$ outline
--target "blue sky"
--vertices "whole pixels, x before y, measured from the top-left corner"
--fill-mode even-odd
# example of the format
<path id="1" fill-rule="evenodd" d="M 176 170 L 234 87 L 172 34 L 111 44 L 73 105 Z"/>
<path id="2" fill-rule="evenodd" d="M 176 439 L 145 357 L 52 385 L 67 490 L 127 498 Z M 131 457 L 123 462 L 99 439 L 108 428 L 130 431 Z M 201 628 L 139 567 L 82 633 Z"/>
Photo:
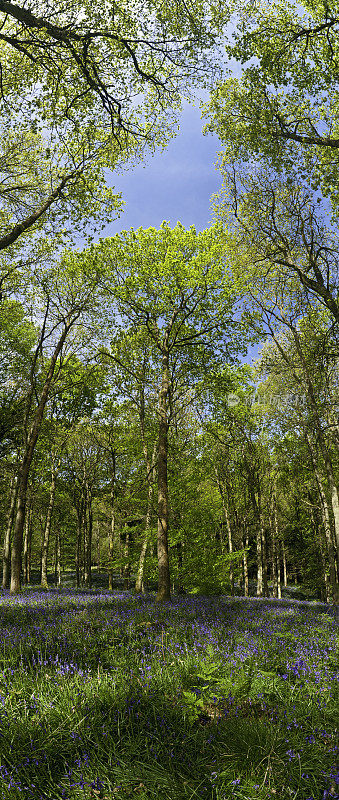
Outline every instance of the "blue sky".
<path id="1" fill-rule="evenodd" d="M 186 227 L 193 225 L 200 231 L 212 223 L 210 196 L 220 188 L 221 177 L 215 166 L 220 145 L 217 137 L 211 135 L 203 136 L 202 129 L 204 122 L 199 108 L 186 104 L 179 120 L 180 131 L 163 152 L 159 151 L 145 163 L 129 169 L 114 178 L 114 187 L 121 192 L 126 203 L 125 210 L 119 219 L 113 222 L 105 229 L 104 236 L 110 236 L 124 229 L 152 226 L 158 228 L 165 219 L 172 227 L 179 221 Z"/>
<path id="2" fill-rule="evenodd" d="M 102 235 L 111 236 L 123 230 L 152 227 L 159 228 L 164 219 L 173 227 L 179 220 L 186 228 L 194 224 L 197 230 L 202 230 L 213 223 L 210 196 L 219 190 L 221 185 L 221 175 L 215 166 L 221 145 L 217 137 L 211 135 L 203 136 L 202 129 L 205 122 L 198 107 L 186 105 L 179 120 L 180 130 L 176 138 L 172 140 L 163 152 L 159 151 L 145 163 L 129 169 L 119 175 L 114 174 L 114 185 L 117 191 L 121 191 L 126 204 L 125 209 L 121 216 L 107 227 Z M 247 362 L 258 355 L 258 345 L 248 347 L 248 356 L 240 360 Z"/>

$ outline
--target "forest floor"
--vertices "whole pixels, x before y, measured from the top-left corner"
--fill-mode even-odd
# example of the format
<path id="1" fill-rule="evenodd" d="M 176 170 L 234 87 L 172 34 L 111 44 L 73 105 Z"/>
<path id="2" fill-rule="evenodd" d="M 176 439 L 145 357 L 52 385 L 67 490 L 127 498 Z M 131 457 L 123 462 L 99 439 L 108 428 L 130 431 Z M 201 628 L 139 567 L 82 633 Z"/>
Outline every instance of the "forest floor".
<path id="1" fill-rule="evenodd" d="M 248 800 L 321 800 L 338 795 L 336 719 L 338 710 L 338 662 L 334 610 L 321 604 L 298 601 L 232 598 L 175 597 L 171 604 L 156 606 L 153 595 L 137 596 L 131 593 L 63 590 L 46 592 L 26 591 L 19 596 L 0 595 L 0 800 L 89 800 L 95 798 L 151 800 Z"/>

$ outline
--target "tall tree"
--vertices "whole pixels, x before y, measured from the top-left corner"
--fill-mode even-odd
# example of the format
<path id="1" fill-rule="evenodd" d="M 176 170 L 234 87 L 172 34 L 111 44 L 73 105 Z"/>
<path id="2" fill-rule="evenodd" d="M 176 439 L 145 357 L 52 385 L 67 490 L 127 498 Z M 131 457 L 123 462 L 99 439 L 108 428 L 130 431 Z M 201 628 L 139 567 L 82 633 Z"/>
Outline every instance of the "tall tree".
<path id="1" fill-rule="evenodd" d="M 170 599 L 170 578 L 168 546 L 169 512 L 168 479 L 168 432 L 176 395 L 181 392 L 183 382 L 193 390 L 201 373 L 201 363 L 207 368 L 210 357 L 228 358 L 242 347 L 236 332 L 240 325 L 234 316 L 237 299 L 237 293 L 225 263 L 224 237 L 217 226 L 198 234 L 193 227 L 186 231 L 180 223 L 173 230 L 164 222 L 159 231 L 153 229 L 124 232 L 120 235 L 104 241 L 92 249 L 91 258 L 95 264 L 97 259 L 112 271 L 110 281 L 106 283 L 108 295 L 114 296 L 119 314 L 133 326 L 143 330 L 152 343 L 156 352 L 160 383 L 158 411 L 158 566 L 159 570 L 157 601 Z"/>
<path id="2" fill-rule="evenodd" d="M 17 505 L 13 533 L 11 565 L 11 594 L 20 591 L 20 579 L 22 552 L 22 543 L 26 505 L 27 488 L 30 470 L 35 449 L 41 429 L 47 402 L 52 388 L 58 380 L 67 361 L 65 354 L 65 345 L 70 332 L 95 302 L 95 290 L 98 286 L 98 272 L 78 259 L 76 255 L 70 253 L 64 255 L 62 264 L 52 268 L 49 274 L 43 273 L 35 282 L 36 299 L 40 298 L 40 304 L 37 303 L 36 313 L 41 315 L 41 324 L 38 342 L 32 357 L 30 373 L 30 385 L 26 400 L 23 424 L 23 436 L 21 462 L 19 467 Z M 77 339 L 82 342 L 81 328 L 78 324 Z"/>

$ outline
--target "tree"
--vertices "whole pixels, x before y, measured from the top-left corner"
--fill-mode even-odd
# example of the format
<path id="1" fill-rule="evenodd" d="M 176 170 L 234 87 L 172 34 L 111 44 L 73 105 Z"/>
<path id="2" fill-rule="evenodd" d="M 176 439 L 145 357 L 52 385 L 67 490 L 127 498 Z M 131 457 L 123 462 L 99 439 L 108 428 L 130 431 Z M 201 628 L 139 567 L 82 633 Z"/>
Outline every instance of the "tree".
<path id="1" fill-rule="evenodd" d="M 208 76 L 215 60 L 212 52 L 216 35 L 229 13 L 220 11 L 217 4 L 203 0 L 192 7 L 183 1 L 164 4 L 156 0 L 94 5 L 86 0 L 80 3 L 31 2 L 29 7 L 0 0 L 0 24 L 1 103 L 3 123 L 0 165 L 3 176 L 0 193 L 3 205 L 0 234 L 0 249 L 13 245 L 18 238 L 52 214 L 54 208 L 61 207 L 61 226 L 66 224 L 69 214 L 85 221 L 85 209 L 100 219 L 106 200 L 111 208 L 117 203 L 113 193 L 100 187 L 105 183 L 103 169 L 114 169 L 128 159 L 140 157 L 146 145 L 152 149 L 158 144 L 164 145 L 173 132 L 173 118 L 190 83 Z"/>
<path id="2" fill-rule="evenodd" d="M 339 19 L 335 2 L 324 0 L 306 0 L 301 4 L 293 1 L 280 0 L 272 5 L 260 0 L 256 2 L 235 3 L 235 25 L 231 30 L 226 47 L 226 55 L 242 64 L 241 78 L 229 77 L 215 86 L 207 112 L 210 119 L 207 129 L 216 131 L 224 144 L 226 161 L 232 162 L 247 161 L 253 158 L 257 161 L 268 160 L 272 168 L 286 168 L 286 176 L 298 159 L 301 174 L 306 165 L 312 169 L 316 186 L 321 182 L 323 190 L 331 195 L 336 205 L 338 201 L 337 166 L 333 155 L 339 147 L 338 106 L 338 76 L 337 67 Z"/>
<path id="3" fill-rule="evenodd" d="M 291 315 L 281 308 L 278 313 L 282 323 L 280 331 L 271 329 L 272 338 L 274 345 L 264 350 L 261 361 L 261 371 L 273 375 L 278 373 L 283 382 L 283 389 L 279 388 L 282 395 L 288 388 L 295 393 L 304 393 L 305 403 L 296 402 L 289 413 L 293 420 L 293 427 L 297 424 L 305 441 L 319 498 L 319 504 L 326 541 L 327 550 L 324 567 L 325 571 L 329 562 L 330 582 L 330 596 L 337 598 L 336 560 L 335 545 L 338 551 L 338 524 L 339 514 L 337 479 L 335 466 L 336 456 L 331 428 L 328 424 L 328 408 L 331 404 L 325 376 L 326 367 L 321 353 L 329 346 L 326 340 L 326 325 L 314 311 L 297 324 Z M 327 499 L 328 494 L 330 498 L 330 505 Z M 329 508 L 332 512 L 332 519 Z"/>
<path id="4" fill-rule="evenodd" d="M 216 213 L 228 228 L 231 248 L 234 254 L 234 262 L 241 261 L 241 269 L 252 275 L 252 283 L 257 284 L 259 293 L 269 280 L 273 286 L 288 282 L 288 277 L 296 275 L 311 303 L 315 303 L 314 298 L 329 310 L 335 321 L 339 322 L 338 292 L 339 288 L 339 229 L 335 219 L 330 223 L 326 216 L 326 209 L 314 195 L 293 180 L 293 175 L 285 182 L 264 168 L 250 171 L 240 168 L 236 170 L 226 166 L 222 168 L 224 184 L 223 189 L 215 199 Z M 290 283 L 293 292 L 293 279 Z M 253 285 L 252 293 L 257 290 Z"/>
<path id="5" fill-rule="evenodd" d="M 331 312 L 338 323 L 338 188 L 336 160 L 333 156 L 339 146 L 338 129 L 338 75 L 334 66 L 338 49 L 338 33 L 339 19 L 334 5 L 320 0 L 313 2 L 306 0 L 303 4 L 279 2 L 269 6 L 260 0 L 255 5 L 248 3 L 237 9 L 236 27 L 226 49 L 229 56 L 241 61 L 243 66 L 240 78 L 231 78 L 218 84 L 205 111 L 210 120 L 205 129 L 217 132 L 223 146 L 219 164 L 225 186 L 217 201 L 217 213 L 234 226 L 237 240 L 247 255 L 247 261 L 261 266 L 266 271 L 277 264 L 282 272 L 295 272 L 307 293 L 317 297 Z"/>
<path id="6" fill-rule="evenodd" d="M 37 340 L 38 332 L 33 323 L 27 319 L 24 308 L 18 300 L 6 298 L 0 306 L 0 417 L 0 433 L 1 451 L 6 450 L 9 443 L 16 440 L 17 430 L 21 420 L 29 383 L 30 359 L 32 352 Z"/>
<path id="7" fill-rule="evenodd" d="M 136 411 L 139 423 L 141 444 L 145 465 L 145 476 L 147 488 L 147 505 L 145 519 L 145 529 L 144 538 L 141 546 L 135 590 L 139 592 L 144 591 L 144 571 L 147 549 L 151 531 L 151 524 L 153 509 L 153 500 L 156 466 L 156 422 L 158 391 L 158 373 L 154 351 L 154 346 L 143 330 L 131 330 L 120 331 L 111 338 L 110 347 L 100 353 L 104 363 L 109 365 L 114 392 L 125 396 Z"/>
<path id="8" fill-rule="evenodd" d="M 49 274 L 42 274 L 39 279 L 35 278 L 35 301 L 40 296 L 40 309 L 37 302 L 36 312 L 41 315 L 41 324 L 38 341 L 32 357 L 29 381 L 30 385 L 27 395 L 23 420 L 23 433 L 21 462 L 19 467 L 17 505 L 13 533 L 11 568 L 11 593 L 19 592 L 20 588 L 20 578 L 22 551 L 22 542 L 26 505 L 27 488 L 31 464 L 43 421 L 45 409 L 51 390 L 58 380 L 67 361 L 65 354 L 65 344 L 70 332 L 95 302 L 95 290 L 98 286 L 98 271 L 72 254 L 65 254 L 61 264 L 50 270 Z M 77 340 L 82 343 L 82 332 L 79 324 L 77 332 Z"/>
<path id="9" fill-rule="evenodd" d="M 248 530 L 254 533 L 257 596 L 268 595 L 267 556 L 267 518 L 268 498 L 271 491 L 270 458 L 268 441 L 262 430 L 262 415 L 250 403 L 251 391 L 250 380 L 252 376 L 248 368 L 243 367 L 238 370 L 217 370 L 210 377 L 209 413 L 204 421 L 204 425 L 208 438 L 208 442 L 212 441 L 211 454 L 216 481 L 222 501 L 230 553 L 233 549 L 232 538 L 232 527 L 237 532 L 238 548 L 243 550 L 244 583 L 248 568 L 247 562 Z"/>
<path id="10" fill-rule="evenodd" d="M 193 227 L 186 231 L 180 223 L 172 230 L 164 222 L 159 231 L 153 229 L 124 232 L 120 235 L 103 241 L 90 252 L 93 263 L 104 263 L 111 273 L 110 281 L 106 281 L 107 294 L 116 301 L 118 314 L 136 329 L 142 329 L 151 341 L 157 354 L 157 367 L 159 372 L 158 433 L 157 463 L 158 467 L 158 556 L 159 578 L 157 600 L 170 599 L 170 579 L 168 549 L 169 509 L 168 484 L 168 431 L 176 397 L 188 384 L 192 392 L 201 374 L 201 368 L 207 369 L 210 357 L 228 358 L 242 347 L 236 333 L 240 325 L 234 317 L 237 295 L 225 262 L 224 240 L 220 229 L 215 227 L 198 234 Z"/>

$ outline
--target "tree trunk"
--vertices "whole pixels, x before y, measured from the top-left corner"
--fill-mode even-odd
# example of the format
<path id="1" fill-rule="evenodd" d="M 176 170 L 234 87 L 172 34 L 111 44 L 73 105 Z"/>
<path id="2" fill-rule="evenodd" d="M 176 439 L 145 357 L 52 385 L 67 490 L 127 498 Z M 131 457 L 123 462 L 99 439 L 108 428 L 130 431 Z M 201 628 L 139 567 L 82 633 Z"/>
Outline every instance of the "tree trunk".
<path id="1" fill-rule="evenodd" d="M 150 534 L 151 526 L 152 509 L 153 487 L 152 482 L 149 481 L 148 486 L 148 490 L 147 507 L 144 536 L 141 548 L 139 560 L 138 570 L 135 587 L 136 593 L 144 592 L 144 568 L 145 562 L 148 543 Z"/>
<path id="2" fill-rule="evenodd" d="M 336 579 L 335 560 L 335 555 L 332 537 L 331 525 L 328 505 L 326 495 L 317 465 L 317 455 L 310 435 L 305 430 L 305 435 L 309 450 L 314 474 L 320 501 L 320 507 L 327 546 L 327 550 L 329 566 L 330 578 L 331 596 L 336 602 L 338 598 L 338 587 Z"/>
<path id="3" fill-rule="evenodd" d="M 158 589 L 156 597 L 156 602 L 167 601 L 171 600 L 170 589 L 170 575 L 168 545 L 169 511 L 167 462 L 168 458 L 168 428 L 167 409 L 168 395 L 170 386 L 169 371 L 169 362 L 168 351 L 163 352 L 162 367 L 162 382 L 159 401 L 159 426 L 158 449 L 158 532 L 157 543 L 158 565 Z"/>
<path id="4" fill-rule="evenodd" d="M 99 521 L 97 520 L 96 536 L 96 540 L 97 560 L 97 571 L 99 574 L 101 567 L 100 546 L 100 530 Z"/>
<path id="5" fill-rule="evenodd" d="M 226 523 L 228 541 L 228 545 L 230 556 L 231 556 L 229 572 L 230 584 L 230 588 L 231 596 L 234 596 L 234 573 L 232 557 L 233 550 L 232 533 L 228 511 L 227 505 L 225 501 L 225 496 L 224 489 L 219 476 L 217 468 L 215 466 L 215 472 L 219 491 Z M 222 553 L 224 549 L 222 542 Z M 221 535 L 221 539 L 223 539 L 222 534 Z"/>
<path id="6" fill-rule="evenodd" d="M 146 524 L 144 535 L 141 547 L 139 559 L 137 576 L 135 586 L 135 591 L 138 593 L 144 593 L 144 568 L 145 562 L 148 543 L 150 528 L 150 519 Z"/>
<path id="7" fill-rule="evenodd" d="M 13 535 L 11 565 L 11 576 L 10 593 L 12 594 L 20 592 L 21 584 L 22 546 L 26 504 L 27 488 L 30 468 L 33 456 L 40 431 L 45 407 L 47 402 L 57 360 L 61 351 L 71 324 L 67 324 L 62 333 L 52 355 L 48 371 L 41 395 L 27 439 L 25 450 L 19 470 L 17 507 Z"/>
<path id="8" fill-rule="evenodd" d="M 10 504 L 7 520 L 3 549 L 3 565 L 2 588 L 7 589 L 9 588 L 10 580 L 10 565 L 11 545 L 10 541 L 12 528 L 14 519 L 18 492 L 18 480 L 17 476 L 13 476 L 11 483 Z"/>
<path id="9" fill-rule="evenodd" d="M 25 463 L 21 469 L 19 475 L 19 484 L 15 523 L 12 545 L 11 562 L 11 572 L 10 593 L 12 594 L 20 592 L 21 586 L 22 549 L 24 524 L 25 522 L 27 489 L 30 463 Z"/>
<path id="10" fill-rule="evenodd" d="M 272 568 L 272 593 L 273 597 L 277 598 L 278 596 L 277 568 L 276 554 L 276 542 L 274 529 L 274 525 L 271 520 L 271 546 Z"/>
<path id="11" fill-rule="evenodd" d="M 315 515 L 311 507 L 311 517 L 312 525 L 315 535 L 315 540 L 317 543 L 319 548 L 321 559 L 323 576 L 324 584 L 324 590 L 322 593 L 322 598 L 326 602 L 330 602 L 332 595 L 330 582 L 329 575 L 329 567 L 326 548 L 326 540 L 324 540 L 324 533 L 322 533 L 318 520 Z"/>
<path id="12" fill-rule="evenodd" d="M 281 599 L 282 595 L 281 590 L 281 573 L 280 552 L 280 543 L 278 538 L 276 539 L 277 557 L 277 595 L 278 599 Z"/>
<path id="13" fill-rule="evenodd" d="M 242 549 L 244 550 L 243 559 L 243 573 L 244 595 L 246 597 L 248 597 L 249 593 L 248 570 L 248 566 L 247 551 L 249 541 L 249 537 L 246 528 L 245 529 L 245 538 L 242 533 Z M 244 522 L 244 528 L 245 524 Z"/>
<path id="14" fill-rule="evenodd" d="M 124 567 L 123 571 L 124 583 L 124 590 L 128 590 L 129 588 L 130 568 L 129 551 L 130 538 L 130 534 L 127 530 L 125 535 L 124 554 Z"/>
<path id="15" fill-rule="evenodd" d="M 145 526 L 145 531 L 140 553 L 137 577 L 136 579 L 135 590 L 137 593 L 144 592 L 144 568 L 151 526 L 152 509 L 153 493 L 154 475 L 156 455 L 156 441 L 154 444 L 152 460 L 152 464 L 149 463 L 148 452 L 144 430 L 144 402 L 141 402 L 140 419 L 144 454 L 145 458 L 147 474 L 147 506 Z M 142 401 L 144 400 L 142 390 Z"/>
<path id="16" fill-rule="evenodd" d="M 256 542 L 257 564 L 257 588 L 256 593 L 259 597 L 263 596 L 263 577 L 262 554 L 262 546 L 261 529 L 258 524 L 256 527 Z"/>
<path id="17" fill-rule="evenodd" d="M 288 583 L 287 566 L 286 555 L 286 551 L 285 547 L 284 540 L 282 540 L 282 547 L 283 565 L 284 583 L 284 587 L 287 587 Z"/>
<path id="18" fill-rule="evenodd" d="M 272 547 L 275 551 L 275 556 L 274 561 L 276 569 L 276 583 L 277 593 L 276 595 L 278 599 L 281 599 L 281 574 L 280 557 L 279 536 L 278 519 L 277 512 L 276 497 L 274 494 L 274 526 L 273 530 L 274 542 L 274 546 L 272 537 Z"/>
<path id="19" fill-rule="evenodd" d="M 81 556 L 82 534 L 83 507 L 82 509 L 83 502 L 82 497 L 75 505 L 77 516 L 77 531 L 76 546 L 75 559 L 76 581 L 76 587 L 79 588 L 80 586 L 81 570 Z"/>
<path id="20" fill-rule="evenodd" d="M 234 596 L 234 573 L 232 557 L 233 550 L 232 533 L 229 516 L 227 507 L 223 501 L 227 529 L 228 537 L 228 542 L 229 552 L 231 557 L 229 573 L 230 582 L 230 586 L 231 596 Z"/>
<path id="21" fill-rule="evenodd" d="M 92 505 L 92 491 L 87 481 L 86 480 L 85 489 L 84 518 L 84 582 L 86 587 L 91 588 L 92 580 L 91 568 L 92 554 L 92 530 L 93 526 Z"/>
<path id="22" fill-rule="evenodd" d="M 48 551 L 51 529 L 52 516 L 53 512 L 56 488 L 56 479 L 57 475 L 55 467 L 53 463 L 51 474 L 51 481 L 49 503 L 46 517 L 46 521 L 43 539 L 41 562 L 41 587 L 48 590 L 47 562 L 48 558 Z"/>
<path id="23" fill-rule="evenodd" d="M 26 508 L 25 523 L 24 528 L 23 551 L 23 583 L 26 587 L 29 582 L 29 555 L 30 549 L 31 531 L 31 527 L 32 511 L 31 504 L 32 503 L 28 502 Z"/>
<path id="24" fill-rule="evenodd" d="M 268 581 L 267 562 L 267 550 L 266 533 L 262 518 L 262 515 L 260 515 L 261 521 L 261 526 L 262 552 L 263 576 L 263 592 L 264 596 L 268 597 L 269 595 Z"/>
<path id="25" fill-rule="evenodd" d="M 256 473 L 248 467 L 247 469 L 249 481 L 249 492 L 256 522 L 256 544 L 257 566 L 257 586 L 256 593 L 259 597 L 263 596 L 263 566 L 262 543 L 262 529 L 263 527 L 261 511 L 261 503 L 260 492 L 258 489 L 258 501 L 256 498 L 255 487 L 259 485 L 259 477 L 256 478 Z"/>
<path id="26" fill-rule="evenodd" d="M 84 496 L 82 507 L 82 534 L 81 549 L 82 571 L 82 583 L 87 586 L 88 584 L 87 559 L 88 533 L 87 501 L 86 493 Z"/>
<path id="27" fill-rule="evenodd" d="M 55 585 L 60 588 L 61 585 L 61 552 L 60 529 L 58 524 L 56 529 L 55 540 Z"/>
<path id="28" fill-rule="evenodd" d="M 111 452 L 112 461 L 111 484 L 111 491 L 110 495 L 111 507 L 111 520 L 108 541 L 108 553 L 109 557 L 108 574 L 108 587 L 111 592 L 113 589 L 113 565 L 114 547 L 116 534 L 115 513 L 115 488 L 116 466 L 116 454 L 113 449 Z"/>

